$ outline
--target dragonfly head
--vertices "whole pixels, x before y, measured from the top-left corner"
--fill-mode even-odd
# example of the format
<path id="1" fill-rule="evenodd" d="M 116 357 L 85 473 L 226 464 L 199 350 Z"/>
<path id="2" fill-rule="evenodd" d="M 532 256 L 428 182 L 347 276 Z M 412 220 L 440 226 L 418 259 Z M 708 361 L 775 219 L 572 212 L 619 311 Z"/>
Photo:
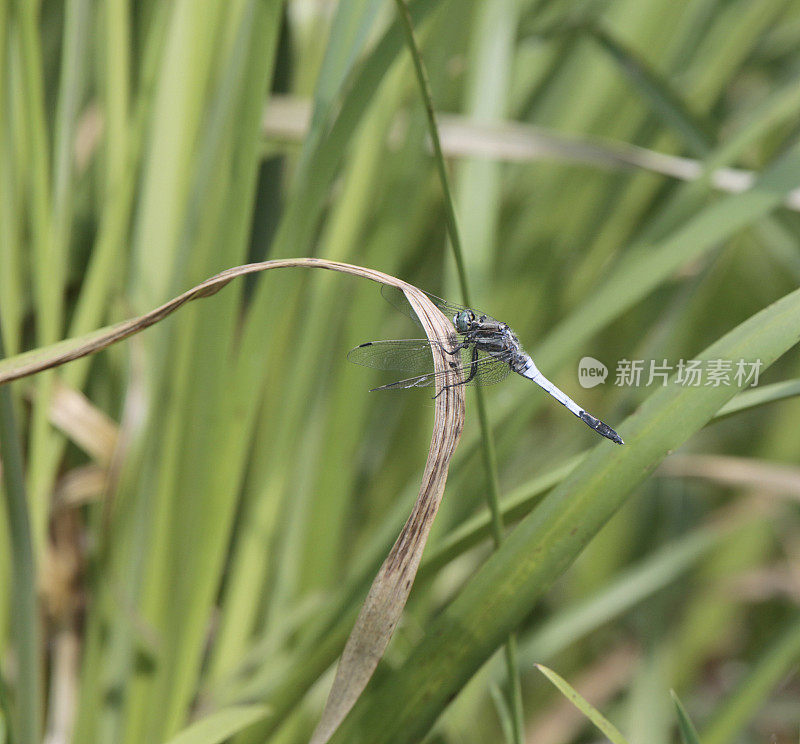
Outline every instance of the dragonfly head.
<path id="1" fill-rule="evenodd" d="M 475 320 L 475 315 L 473 311 L 469 309 L 463 309 L 454 316 L 453 321 L 456 328 L 460 333 L 465 333 L 470 330 Z"/>

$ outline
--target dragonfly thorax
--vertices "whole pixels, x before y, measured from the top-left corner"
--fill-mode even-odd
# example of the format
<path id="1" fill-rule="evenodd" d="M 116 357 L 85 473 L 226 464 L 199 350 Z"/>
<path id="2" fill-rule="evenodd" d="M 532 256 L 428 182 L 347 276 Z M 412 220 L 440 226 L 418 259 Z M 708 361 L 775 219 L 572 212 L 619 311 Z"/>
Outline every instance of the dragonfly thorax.
<path id="1" fill-rule="evenodd" d="M 517 351 L 522 351 L 522 348 L 518 338 L 514 332 L 510 329 L 508 325 L 503 324 L 502 332 L 510 347 L 512 347 Z"/>

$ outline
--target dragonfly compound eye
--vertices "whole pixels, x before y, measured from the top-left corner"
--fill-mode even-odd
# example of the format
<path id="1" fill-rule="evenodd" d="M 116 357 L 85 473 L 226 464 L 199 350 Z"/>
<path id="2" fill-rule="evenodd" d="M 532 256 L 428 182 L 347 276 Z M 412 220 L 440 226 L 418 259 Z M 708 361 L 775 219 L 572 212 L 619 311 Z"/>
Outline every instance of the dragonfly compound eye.
<path id="1" fill-rule="evenodd" d="M 474 314 L 469 310 L 462 310 L 455 316 L 454 321 L 456 328 L 459 332 L 464 333 L 468 331 L 470 326 L 470 322 L 474 320 Z"/>

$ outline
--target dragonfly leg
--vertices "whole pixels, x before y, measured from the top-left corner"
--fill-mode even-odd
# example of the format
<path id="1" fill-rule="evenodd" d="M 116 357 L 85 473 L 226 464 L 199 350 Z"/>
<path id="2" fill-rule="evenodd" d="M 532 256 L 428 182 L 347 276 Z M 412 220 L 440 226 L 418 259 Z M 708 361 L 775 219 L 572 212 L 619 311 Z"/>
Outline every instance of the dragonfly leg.
<path id="1" fill-rule="evenodd" d="M 467 348 L 471 343 L 462 341 L 455 344 L 452 349 L 448 349 L 443 342 L 437 342 L 441 350 L 445 353 L 452 356 L 460 353 L 462 349 Z M 464 382 L 456 383 L 449 385 L 445 385 L 440 392 L 434 396 L 434 400 L 442 392 L 448 388 L 463 384 L 467 384 L 468 380 Z M 456 369 L 459 366 L 453 362 L 449 362 L 452 369 Z M 477 355 L 477 351 L 475 351 L 475 355 Z"/>
<path id="2" fill-rule="evenodd" d="M 472 353 L 472 359 L 470 365 L 470 373 L 466 380 L 462 383 L 466 385 L 470 383 L 474 378 L 476 374 L 477 370 L 478 354 L 478 350 L 477 346 L 473 346 Z"/>
<path id="3" fill-rule="evenodd" d="M 441 391 L 432 397 L 435 399 L 446 390 L 450 388 L 469 384 L 474 378 L 477 372 L 478 352 L 477 346 L 473 346 L 472 353 L 472 359 L 470 363 L 470 372 L 468 376 L 465 380 L 459 382 L 448 384 L 443 386 Z M 468 344 L 461 344 L 462 348 Z"/>
<path id="4" fill-rule="evenodd" d="M 443 352 L 449 355 L 454 355 L 460 352 L 462 349 L 467 347 L 470 343 L 462 342 L 456 343 L 452 349 L 448 349 L 443 343 L 439 342 L 440 347 Z"/>

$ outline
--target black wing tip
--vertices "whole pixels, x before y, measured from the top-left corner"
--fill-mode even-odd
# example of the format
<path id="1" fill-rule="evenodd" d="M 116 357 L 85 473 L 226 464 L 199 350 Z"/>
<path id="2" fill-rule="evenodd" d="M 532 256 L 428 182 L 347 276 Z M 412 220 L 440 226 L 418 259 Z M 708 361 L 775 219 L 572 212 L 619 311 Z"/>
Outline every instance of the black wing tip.
<path id="1" fill-rule="evenodd" d="M 591 428 L 604 437 L 619 445 L 623 445 L 624 441 L 616 431 L 606 424 L 584 411 L 580 414 L 580 418 Z"/>

